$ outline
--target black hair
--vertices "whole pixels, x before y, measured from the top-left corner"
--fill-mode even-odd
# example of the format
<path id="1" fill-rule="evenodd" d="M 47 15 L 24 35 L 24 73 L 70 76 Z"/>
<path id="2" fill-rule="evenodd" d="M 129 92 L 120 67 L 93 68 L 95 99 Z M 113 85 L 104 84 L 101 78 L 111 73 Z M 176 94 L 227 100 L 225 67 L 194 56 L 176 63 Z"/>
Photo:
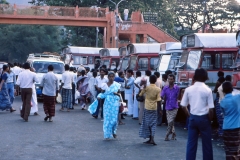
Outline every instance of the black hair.
<path id="1" fill-rule="evenodd" d="M 96 69 L 91 69 L 90 73 L 91 72 L 94 72 L 95 70 Z"/>
<path id="2" fill-rule="evenodd" d="M 136 73 L 136 77 L 141 77 L 141 71 L 137 71 Z"/>
<path id="3" fill-rule="evenodd" d="M 86 71 L 90 71 L 90 68 L 89 67 L 85 67 Z"/>
<path id="4" fill-rule="evenodd" d="M 93 77 L 96 77 L 97 76 L 97 72 L 95 71 L 93 71 Z"/>
<path id="5" fill-rule="evenodd" d="M 166 81 L 167 79 L 167 75 L 166 74 L 162 74 L 162 79 L 163 77 Z"/>
<path id="6" fill-rule="evenodd" d="M 224 82 L 222 85 L 223 91 L 225 94 L 232 93 L 233 89 L 233 87 L 231 83 L 229 82 Z"/>
<path id="7" fill-rule="evenodd" d="M 172 74 L 172 71 L 171 70 L 167 70 L 166 72 L 165 70 L 165 74 L 167 75 L 167 78 L 169 74 Z"/>
<path id="8" fill-rule="evenodd" d="M 100 67 L 106 69 L 108 67 L 105 65 L 103 65 Z"/>
<path id="9" fill-rule="evenodd" d="M 113 71 L 116 73 L 117 73 L 117 69 L 116 67 Z"/>
<path id="10" fill-rule="evenodd" d="M 8 68 L 10 67 L 7 65 L 3 65 L 3 71 L 4 71 Z"/>
<path id="11" fill-rule="evenodd" d="M 208 74 L 206 70 L 202 68 L 198 69 L 195 70 L 194 78 L 193 76 L 194 81 L 205 82 L 207 79 L 208 81 Z"/>
<path id="12" fill-rule="evenodd" d="M 11 69 L 13 66 L 13 64 L 12 63 L 8 63 L 8 65 Z"/>
<path id="13" fill-rule="evenodd" d="M 81 73 L 82 76 L 84 76 L 86 72 L 85 70 L 82 70 Z"/>
<path id="14" fill-rule="evenodd" d="M 145 73 L 146 76 L 151 76 L 152 74 L 150 70 L 146 70 Z"/>
<path id="15" fill-rule="evenodd" d="M 53 71 L 54 69 L 53 65 L 49 65 L 48 68 L 49 71 Z"/>
<path id="16" fill-rule="evenodd" d="M 154 72 L 154 74 L 158 79 L 160 76 L 160 72 Z"/>
<path id="17" fill-rule="evenodd" d="M 220 82 L 222 84 L 225 80 L 225 78 L 223 77 L 219 77 L 218 82 Z"/>
<path id="18" fill-rule="evenodd" d="M 30 63 L 26 62 L 25 64 L 24 62 L 23 68 L 26 69 L 30 69 Z"/>
<path id="19" fill-rule="evenodd" d="M 19 65 L 15 62 L 14 61 L 14 66 L 18 66 Z"/>
<path id="20" fill-rule="evenodd" d="M 119 71 L 118 74 L 119 77 L 123 75 L 123 71 Z"/>
<path id="21" fill-rule="evenodd" d="M 175 82 L 175 76 L 173 74 L 169 74 L 168 77 L 172 77 L 174 80 Z"/>
<path id="22" fill-rule="evenodd" d="M 225 81 L 227 81 L 231 82 L 232 80 L 232 76 L 231 75 L 227 75 L 225 78 Z"/>
<path id="23" fill-rule="evenodd" d="M 158 78 L 154 75 L 151 75 L 149 79 L 151 84 L 155 84 L 157 79 Z"/>
<path id="24" fill-rule="evenodd" d="M 219 70 L 217 74 L 218 76 L 219 77 L 224 77 L 224 72 L 220 71 Z"/>
<path id="25" fill-rule="evenodd" d="M 67 72 L 70 68 L 68 64 L 65 64 L 65 67 L 64 67 Z"/>
<path id="26" fill-rule="evenodd" d="M 103 68 L 101 68 L 100 71 L 101 73 L 103 71 L 106 75 L 106 70 Z"/>
<path id="27" fill-rule="evenodd" d="M 133 70 L 129 69 L 128 71 L 127 69 L 127 73 L 129 73 L 133 75 Z"/>
<path id="28" fill-rule="evenodd" d="M 74 67 L 70 67 L 69 71 L 70 69 L 70 71 L 74 71 Z"/>

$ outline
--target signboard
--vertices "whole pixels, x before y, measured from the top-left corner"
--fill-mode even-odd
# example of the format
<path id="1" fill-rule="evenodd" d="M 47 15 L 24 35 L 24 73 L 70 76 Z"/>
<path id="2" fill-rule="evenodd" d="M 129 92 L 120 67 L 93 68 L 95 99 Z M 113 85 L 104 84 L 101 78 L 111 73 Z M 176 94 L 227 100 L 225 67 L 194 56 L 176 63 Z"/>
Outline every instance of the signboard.
<path id="1" fill-rule="evenodd" d="M 193 35 L 189 36 L 187 36 L 187 47 L 194 47 L 195 45 L 195 36 Z"/>
<path id="2" fill-rule="evenodd" d="M 144 21 L 147 22 L 151 22 L 155 24 L 156 26 L 157 24 L 157 13 L 153 12 L 143 12 L 142 15 L 143 13 Z"/>

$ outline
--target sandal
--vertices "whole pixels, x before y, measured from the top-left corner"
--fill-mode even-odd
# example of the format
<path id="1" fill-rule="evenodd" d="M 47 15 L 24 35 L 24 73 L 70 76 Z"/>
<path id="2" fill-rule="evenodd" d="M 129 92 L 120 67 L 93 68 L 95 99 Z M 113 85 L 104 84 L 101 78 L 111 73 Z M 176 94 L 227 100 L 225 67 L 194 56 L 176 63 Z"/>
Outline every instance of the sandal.
<path id="1" fill-rule="evenodd" d="M 51 117 L 47 116 L 44 118 L 44 122 L 45 121 L 49 120 L 47 119 Z"/>

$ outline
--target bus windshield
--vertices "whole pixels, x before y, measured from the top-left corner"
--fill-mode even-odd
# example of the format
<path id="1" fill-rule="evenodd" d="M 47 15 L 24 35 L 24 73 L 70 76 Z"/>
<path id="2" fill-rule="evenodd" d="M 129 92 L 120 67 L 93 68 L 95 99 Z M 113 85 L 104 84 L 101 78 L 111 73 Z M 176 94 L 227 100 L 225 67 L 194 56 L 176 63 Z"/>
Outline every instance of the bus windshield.
<path id="1" fill-rule="evenodd" d="M 130 65 L 129 69 L 135 70 L 134 69 L 136 68 L 137 56 L 131 56 L 130 61 Z"/>
<path id="2" fill-rule="evenodd" d="M 121 67 L 122 65 L 121 69 L 122 67 L 122 70 L 126 70 L 128 68 L 129 62 L 129 57 L 124 57 L 122 61 Z"/>
<path id="3" fill-rule="evenodd" d="M 55 62 L 43 61 L 36 61 L 34 62 L 33 63 L 33 68 L 34 68 L 36 73 L 47 73 L 48 71 L 48 67 L 49 65 L 53 65 L 54 69 L 54 73 L 58 74 L 62 74 L 64 71 L 64 64 L 59 62 Z"/>

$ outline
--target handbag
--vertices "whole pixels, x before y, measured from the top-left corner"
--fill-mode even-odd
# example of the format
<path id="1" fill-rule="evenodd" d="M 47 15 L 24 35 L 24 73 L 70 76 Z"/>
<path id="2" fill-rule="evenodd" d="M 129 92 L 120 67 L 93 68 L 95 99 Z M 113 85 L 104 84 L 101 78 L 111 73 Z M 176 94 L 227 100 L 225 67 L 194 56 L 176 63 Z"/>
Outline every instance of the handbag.
<path id="1" fill-rule="evenodd" d="M 127 108 L 125 101 L 124 103 L 121 95 L 120 93 L 120 103 L 119 112 L 122 113 L 123 113 L 124 109 Z"/>
<path id="2" fill-rule="evenodd" d="M 140 102 L 144 102 L 144 96 L 140 96 L 139 94 L 141 93 L 141 89 L 138 94 L 136 96 L 136 100 Z"/>

